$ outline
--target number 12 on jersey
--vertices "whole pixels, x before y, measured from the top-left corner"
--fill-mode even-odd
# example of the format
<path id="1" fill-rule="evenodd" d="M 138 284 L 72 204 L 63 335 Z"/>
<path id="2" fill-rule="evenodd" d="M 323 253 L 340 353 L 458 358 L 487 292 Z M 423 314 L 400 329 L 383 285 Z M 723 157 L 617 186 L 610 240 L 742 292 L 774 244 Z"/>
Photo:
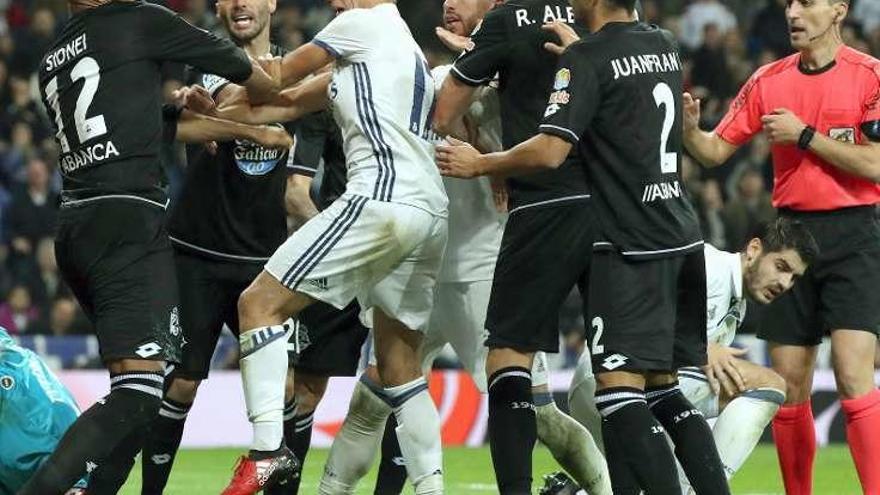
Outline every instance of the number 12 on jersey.
<path id="1" fill-rule="evenodd" d="M 71 83 L 75 83 L 82 78 L 84 82 L 82 88 L 77 98 L 73 116 L 79 144 L 107 133 L 107 126 L 103 115 L 88 117 L 87 114 L 100 84 L 100 68 L 96 60 L 91 57 L 85 57 L 74 65 L 70 72 Z M 46 99 L 52 109 L 57 129 L 56 136 L 64 153 L 71 152 L 68 136 L 65 132 L 58 89 L 58 76 L 54 76 L 45 87 Z"/>

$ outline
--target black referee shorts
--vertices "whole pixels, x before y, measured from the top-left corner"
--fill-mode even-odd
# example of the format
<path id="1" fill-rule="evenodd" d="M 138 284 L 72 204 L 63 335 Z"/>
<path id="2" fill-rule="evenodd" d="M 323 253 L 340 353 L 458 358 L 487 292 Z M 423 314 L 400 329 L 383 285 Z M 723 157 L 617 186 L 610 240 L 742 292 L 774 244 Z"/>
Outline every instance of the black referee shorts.
<path id="1" fill-rule="evenodd" d="M 59 225 L 55 243 L 56 257 L 61 274 L 74 293 L 96 330 L 102 358 L 105 362 L 122 359 L 142 359 L 175 362 L 180 361 L 181 328 L 179 321 L 177 284 L 171 246 L 165 227 L 165 211 L 161 207 L 133 199 L 96 199 L 92 201 L 63 206 L 59 214 Z"/>
<path id="2" fill-rule="evenodd" d="M 346 308 L 339 310 L 329 304 L 317 302 L 305 309 L 299 316 L 299 321 L 306 327 L 310 343 L 291 363 L 296 371 L 318 376 L 354 376 L 357 372 L 363 344 L 369 332 L 359 319 L 360 309 L 357 301 L 353 301 Z"/>
<path id="3" fill-rule="evenodd" d="M 577 283 L 581 288 L 581 294 L 586 296 L 585 285 L 588 277 L 596 226 L 591 206 L 588 200 L 567 202 L 557 205 L 526 208 L 511 214 L 505 227 L 499 255 L 496 265 L 485 327 L 490 332 L 485 345 L 490 348 L 511 348 L 523 352 L 543 351 L 557 353 L 559 345 L 559 310 L 564 300 Z M 588 305 L 584 296 L 584 309 Z"/>
<path id="4" fill-rule="evenodd" d="M 237 307 L 239 296 L 250 284 L 262 270 L 262 264 L 227 261 L 201 256 L 181 247 L 174 245 L 174 261 L 177 269 L 181 304 L 180 312 L 186 343 L 183 349 L 182 361 L 175 369 L 176 376 L 191 380 L 202 380 L 208 377 L 212 358 L 224 323 L 237 336 L 240 332 Z"/>
<path id="5" fill-rule="evenodd" d="M 668 258 L 640 260 L 625 257 L 615 248 L 603 248 L 594 252 L 592 271 L 589 287 L 591 305 L 586 315 L 588 348 L 591 353 L 594 373 L 609 371 L 670 371 L 687 366 L 701 366 L 706 364 L 707 333 L 706 328 L 707 296 L 705 259 L 703 250 Z"/>
<path id="6" fill-rule="evenodd" d="M 804 223 L 816 239 L 820 250 L 818 257 L 791 290 L 781 296 L 767 307 L 758 334 L 761 339 L 785 345 L 812 346 L 818 345 L 824 336 L 838 329 L 860 330 L 880 335 L 880 214 L 877 206 L 868 206 L 841 209 L 825 212 L 799 212 L 780 210 L 780 215 L 796 219 Z"/>

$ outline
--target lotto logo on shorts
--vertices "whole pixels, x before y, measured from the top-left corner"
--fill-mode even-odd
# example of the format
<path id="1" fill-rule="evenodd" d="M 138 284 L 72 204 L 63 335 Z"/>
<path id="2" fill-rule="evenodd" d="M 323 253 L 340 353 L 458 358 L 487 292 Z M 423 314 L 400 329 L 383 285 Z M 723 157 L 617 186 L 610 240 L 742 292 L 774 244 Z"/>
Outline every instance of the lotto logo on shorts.
<path id="1" fill-rule="evenodd" d="M 604 369 L 611 371 L 616 369 L 626 364 L 628 360 L 626 357 L 619 354 L 615 354 L 606 358 L 601 364 Z"/>
<path id="2" fill-rule="evenodd" d="M 151 342 L 140 346 L 135 350 L 135 354 L 145 359 L 157 355 L 161 352 L 162 348 L 161 346 L 154 342 Z"/>

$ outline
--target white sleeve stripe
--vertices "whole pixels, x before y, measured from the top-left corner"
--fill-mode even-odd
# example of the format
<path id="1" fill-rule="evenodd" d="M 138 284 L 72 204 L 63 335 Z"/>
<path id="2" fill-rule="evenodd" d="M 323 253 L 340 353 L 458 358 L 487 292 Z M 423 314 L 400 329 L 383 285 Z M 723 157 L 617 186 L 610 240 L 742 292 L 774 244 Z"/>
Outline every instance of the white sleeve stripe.
<path id="1" fill-rule="evenodd" d="M 477 85 L 481 85 L 491 81 L 494 79 L 494 76 L 482 79 L 483 80 L 477 80 L 469 77 L 463 74 L 454 64 L 450 70 L 462 79 L 473 84 Z"/>
<path id="2" fill-rule="evenodd" d="M 579 136 L 572 131 L 566 128 L 554 125 L 546 124 L 541 124 L 538 129 L 553 129 L 561 131 L 569 135 L 574 138 L 575 142 L 579 142 Z"/>

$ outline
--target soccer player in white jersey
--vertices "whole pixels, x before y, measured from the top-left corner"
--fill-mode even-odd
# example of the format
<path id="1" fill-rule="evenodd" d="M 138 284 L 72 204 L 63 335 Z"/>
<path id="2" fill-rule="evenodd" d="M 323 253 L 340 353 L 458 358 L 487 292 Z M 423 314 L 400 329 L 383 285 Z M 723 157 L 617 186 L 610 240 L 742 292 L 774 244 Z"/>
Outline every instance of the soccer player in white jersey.
<path id="1" fill-rule="evenodd" d="M 502 238 L 505 215 L 498 212 L 507 204 L 497 204 L 489 177 L 471 181 L 444 177 L 443 181 L 449 198 L 449 237 L 435 293 L 434 306 L 422 350 L 423 368 L 427 375 L 433 362 L 448 342 L 481 392 L 486 393 L 485 363 L 488 350 L 483 343 L 487 335 L 485 324 L 495 266 Z M 549 391 L 546 355 L 540 351 L 536 356 L 532 371 L 537 413 L 538 435 L 565 469 L 593 495 L 611 494 L 610 480 L 604 459 L 588 430 L 557 408 Z M 328 484 L 328 473 L 332 473 L 337 487 L 349 494 L 372 466 L 385 419 L 392 410 L 375 383 L 375 371 L 368 368 L 357 385 L 347 417 L 335 440 L 329 457 L 322 487 Z M 501 139 L 500 105 L 494 87 L 481 87 L 464 120 L 457 122 L 457 131 L 485 151 L 497 151 L 502 148 Z M 444 5 L 444 28 L 438 28 L 438 36 L 452 51 L 462 51 L 469 40 L 466 36 L 473 31 L 487 11 L 499 2 L 495 0 L 445 0 Z M 376 493 L 391 493 L 398 489 L 393 470 L 380 470 Z M 438 92 L 452 66 L 444 65 L 431 70 Z"/>
<path id="2" fill-rule="evenodd" d="M 741 358 L 747 351 L 730 347 L 745 315 L 747 299 L 759 304 L 768 304 L 792 287 L 816 256 L 818 248 L 815 240 L 802 223 L 788 219 L 781 218 L 765 226 L 763 234 L 751 240 L 742 253 L 728 253 L 706 244 L 708 363 L 704 368 L 683 368 L 678 371 L 680 389 L 705 418 L 718 418 L 713 429 L 713 435 L 728 479 L 732 478 L 750 455 L 765 429 L 786 399 L 786 382 L 774 371 Z M 599 440 L 602 431 L 592 392 L 595 388 L 589 355 L 581 356 L 569 393 L 569 404 L 573 416 L 584 424 Z M 685 495 L 695 493 L 681 473 L 681 484 Z"/>
<path id="3" fill-rule="evenodd" d="M 423 54 L 391 0 L 330 0 L 338 15 L 313 40 L 282 58 L 264 62 L 267 69 L 280 74 L 284 86 L 292 86 L 335 61 L 328 93 L 334 117 L 342 132 L 348 171 L 347 193 L 300 228 L 277 251 L 239 301 L 242 352 L 241 365 L 248 415 L 254 426 L 254 445 L 224 494 L 251 494 L 261 490 L 273 457 L 281 454 L 283 396 L 287 365 L 285 321 L 318 299 L 342 309 L 356 297 L 364 309 L 372 309 L 379 375 L 398 421 L 397 435 L 416 494 L 443 493 L 440 419 L 429 395 L 418 352 L 433 304 L 433 292 L 446 241 L 447 196 L 433 162 L 430 123 L 434 86 Z"/>

